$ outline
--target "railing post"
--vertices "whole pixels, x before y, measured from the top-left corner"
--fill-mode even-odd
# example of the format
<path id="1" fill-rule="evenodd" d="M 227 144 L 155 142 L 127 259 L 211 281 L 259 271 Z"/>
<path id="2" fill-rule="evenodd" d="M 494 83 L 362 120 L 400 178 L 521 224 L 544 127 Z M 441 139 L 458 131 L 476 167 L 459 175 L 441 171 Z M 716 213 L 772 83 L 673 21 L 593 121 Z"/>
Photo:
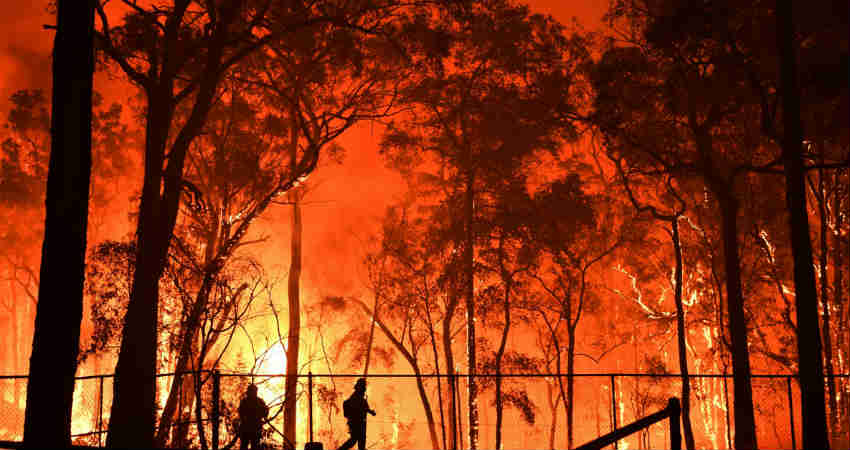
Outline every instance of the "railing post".
<path id="1" fill-rule="evenodd" d="M 219 435 L 220 413 L 220 373 L 217 369 L 213 371 L 212 401 L 213 399 L 212 410 L 212 450 L 219 450 Z"/>
<path id="2" fill-rule="evenodd" d="M 792 449 L 796 450 L 796 438 L 795 433 L 794 412 L 792 392 L 792 387 L 791 376 L 786 376 L 787 386 L 787 393 L 789 409 L 789 414 L 790 426 L 792 445 Z"/>
<path id="3" fill-rule="evenodd" d="M 671 450 L 681 450 L 681 438 L 680 423 L 681 409 L 679 399 L 675 397 L 669 399 L 668 406 L 670 428 Z"/>
<path id="4" fill-rule="evenodd" d="M 612 432 L 617 429 L 617 412 L 616 405 L 615 382 L 615 376 L 611 374 L 610 378 L 611 400 L 612 427 Z M 618 448 L 618 444 L 615 440 L 614 445 L 614 449 L 617 450 Z"/>
<path id="5" fill-rule="evenodd" d="M 313 403 L 312 399 L 313 389 L 313 376 L 312 371 L 308 371 L 308 416 L 309 424 L 309 442 L 314 442 L 313 427 Z"/>

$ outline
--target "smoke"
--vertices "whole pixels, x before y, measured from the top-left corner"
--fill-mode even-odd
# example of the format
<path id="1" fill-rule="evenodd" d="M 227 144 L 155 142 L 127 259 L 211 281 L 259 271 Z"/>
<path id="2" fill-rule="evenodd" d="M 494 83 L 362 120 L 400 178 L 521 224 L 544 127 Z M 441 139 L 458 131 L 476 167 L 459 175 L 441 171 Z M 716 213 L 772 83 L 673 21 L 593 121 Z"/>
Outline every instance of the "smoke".
<path id="1" fill-rule="evenodd" d="M 4 35 L 2 40 L 3 44 L 0 48 L 0 65 L 3 75 L 0 79 L 0 113 L 4 118 L 8 107 L 7 100 L 13 91 L 26 88 L 30 89 L 37 88 L 50 90 L 50 53 L 54 31 L 42 27 L 55 23 L 55 19 L 48 9 L 48 1 L 37 1 L 35 2 L 8 2 L 4 4 L 4 12 L 0 17 L 0 32 Z"/>

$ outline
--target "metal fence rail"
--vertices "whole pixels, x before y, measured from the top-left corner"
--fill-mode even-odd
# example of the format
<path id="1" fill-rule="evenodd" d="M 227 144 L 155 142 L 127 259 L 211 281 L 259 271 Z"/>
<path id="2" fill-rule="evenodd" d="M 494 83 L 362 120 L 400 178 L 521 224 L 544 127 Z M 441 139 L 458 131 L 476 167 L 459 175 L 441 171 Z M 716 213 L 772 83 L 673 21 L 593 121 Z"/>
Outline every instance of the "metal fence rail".
<path id="1" fill-rule="evenodd" d="M 575 422 L 595 422 L 597 428 L 585 427 L 577 437 L 578 442 L 589 440 L 606 432 L 623 429 L 617 425 L 644 417 L 658 405 L 681 392 L 681 374 L 611 373 L 538 373 L 458 374 L 369 374 L 370 398 L 378 398 L 377 405 L 391 398 L 395 415 L 389 419 L 378 417 L 372 421 L 380 440 L 372 445 L 396 439 L 396 447 L 404 448 L 399 429 L 411 429 L 427 436 L 423 410 L 415 386 L 416 381 L 422 381 L 435 403 L 441 385 L 444 399 L 450 380 L 461 390 L 465 380 L 474 376 L 484 387 L 500 376 L 504 383 L 539 392 L 549 386 L 573 377 L 578 389 L 574 401 L 582 409 Z M 235 413 L 241 393 L 249 383 L 256 383 L 274 411 L 267 427 L 266 442 L 273 445 L 302 447 L 304 443 L 316 439 L 324 441 L 329 448 L 347 435 L 338 406 L 360 374 L 298 374 L 299 386 L 295 394 L 299 405 L 299 420 L 296 443 L 287 443 L 283 440 L 281 407 L 285 374 L 220 373 L 216 370 L 157 374 L 158 391 L 162 401 L 174 375 L 197 375 L 207 381 L 198 388 L 200 403 L 196 408 L 190 406 L 188 415 L 180 415 L 170 427 L 188 427 L 182 432 L 190 437 L 190 445 L 199 446 L 202 438 L 206 447 L 218 450 L 233 447 L 235 440 Z M 753 374 L 751 378 L 757 395 L 769 400 L 756 405 L 762 417 L 759 428 L 772 443 L 771 448 L 797 448 L 799 416 L 799 390 L 792 374 Z M 111 401 L 113 374 L 78 376 L 76 382 L 72 436 L 75 443 L 98 447 L 104 445 Z M 687 376 L 691 384 L 709 383 L 710 397 L 700 393 L 700 388 L 692 388 L 691 415 L 704 419 L 708 415 L 717 418 L 714 431 L 703 433 L 701 448 L 731 446 L 732 426 L 730 415 L 732 375 L 726 374 L 694 374 Z M 19 441 L 22 437 L 26 376 L 0 376 L 0 441 Z M 654 435 L 646 431 L 637 446 L 651 447 L 650 439 L 655 439 L 655 448 L 666 431 L 655 429 Z M 543 425 L 551 425 L 551 421 L 533 425 L 517 420 L 510 424 L 516 428 L 525 426 L 541 440 Z M 542 447 L 549 444 L 540 440 L 505 445 L 520 448 Z M 850 375 L 832 375 L 846 391 L 850 391 Z M 544 403 L 537 399 L 537 416 L 546 414 Z M 493 424 L 482 423 L 482 434 L 486 436 Z M 458 422 L 460 436 L 469 423 Z M 446 420 L 441 409 L 436 421 Z M 563 419 L 555 431 L 563 433 Z M 432 413 L 437 416 L 437 405 L 432 404 Z M 411 447 L 422 448 L 422 442 Z M 600 419 L 607 412 L 607 420 Z"/>

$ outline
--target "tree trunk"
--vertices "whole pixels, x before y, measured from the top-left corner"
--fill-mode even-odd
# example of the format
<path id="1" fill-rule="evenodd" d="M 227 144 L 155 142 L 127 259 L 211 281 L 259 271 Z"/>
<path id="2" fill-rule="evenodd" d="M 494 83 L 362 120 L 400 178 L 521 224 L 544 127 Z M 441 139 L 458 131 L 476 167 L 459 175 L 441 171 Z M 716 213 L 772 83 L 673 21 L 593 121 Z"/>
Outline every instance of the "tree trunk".
<path id="1" fill-rule="evenodd" d="M 208 446 L 203 418 L 202 392 L 201 373 L 200 371 L 196 371 L 192 374 L 193 378 L 193 382 L 192 386 L 195 392 L 195 421 L 200 445 L 202 450 L 207 450 Z"/>
<path id="2" fill-rule="evenodd" d="M 823 318 L 822 332 L 823 340 L 823 353 L 824 365 L 827 376 L 827 397 L 829 408 L 829 428 L 833 434 L 837 432 L 837 405 L 835 379 L 831 376 L 834 375 L 831 335 L 830 306 L 836 304 L 838 297 L 831 303 L 828 297 L 828 264 L 829 258 L 828 235 L 828 223 L 829 219 L 827 209 L 828 198 L 824 184 L 825 171 L 821 168 L 818 172 L 819 181 L 818 186 L 819 191 L 816 196 L 820 221 L 820 252 L 819 256 L 820 286 L 820 299 Z M 836 214 L 839 218 L 841 214 Z M 834 270 L 838 267 L 834 265 Z"/>
<path id="3" fill-rule="evenodd" d="M 51 148 L 47 181 L 45 226 L 40 273 L 40 279 L 27 386 L 25 419 L 23 440 L 26 447 L 68 447 L 70 443 L 73 397 L 83 309 L 83 290 L 91 164 L 92 80 L 94 65 L 93 35 L 94 1 L 72 2 L 60 0 L 58 4 L 57 25 L 53 54 L 53 83 L 51 121 Z"/>
<path id="4" fill-rule="evenodd" d="M 201 317 L 209 302 L 209 298 L 221 267 L 210 259 L 205 270 L 205 275 L 201 286 L 183 327 L 178 358 L 175 368 L 175 374 L 161 418 L 156 439 L 157 445 L 164 445 L 170 431 L 172 419 L 177 408 L 177 394 L 184 381 L 185 372 L 190 369 L 189 364 L 191 359 L 197 352 L 197 337 L 201 324 Z M 203 359 L 199 363 L 199 369 L 203 364 Z"/>
<path id="5" fill-rule="evenodd" d="M 675 300 L 677 315 L 677 337 L 679 362 L 682 385 L 682 401 L 681 414 L 685 441 L 687 450 L 694 450 L 695 446 L 690 414 L 690 386 L 687 356 L 685 316 L 682 296 L 683 268 L 682 253 L 677 216 L 671 222 L 675 261 Z"/>
<path id="6" fill-rule="evenodd" d="M 365 312 L 373 317 L 373 325 L 377 325 L 388 339 L 402 355 L 409 364 L 414 372 L 418 391 L 423 407 L 426 419 L 428 425 L 432 448 L 439 449 L 439 442 L 436 430 L 436 425 L 430 403 L 424 385 L 423 377 L 418 363 L 416 355 L 406 348 L 401 340 L 394 335 L 382 320 L 378 318 L 377 313 L 374 309 L 370 311 L 364 303 L 360 302 L 360 306 Z M 370 340 L 370 347 L 372 337 Z"/>
<path id="7" fill-rule="evenodd" d="M 296 395 L 300 340 L 300 281 L 302 266 L 302 225 L 300 205 L 300 191 L 296 188 L 289 193 L 293 208 L 291 246 L 291 258 L 288 282 L 289 328 L 287 339 L 286 362 L 286 375 L 284 405 L 284 438 L 289 441 L 284 446 L 295 445 L 297 413 Z M 294 172 L 297 166 L 298 130 L 293 120 L 290 139 L 290 166 Z"/>
<path id="8" fill-rule="evenodd" d="M 178 421 L 182 416 L 182 406 L 178 404 L 179 393 L 184 391 L 189 382 L 184 376 L 183 372 L 188 371 L 190 358 L 198 353 L 198 337 L 200 322 L 200 315 L 196 321 L 191 320 L 195 314 L 200 314 L 209 302 L 209 296 L 211 292 L 211 286 L 206 287 L 203 283 L 191 310 L 189 319 L 181 323 L 181 338 L 179 346 L 180 350 L 174 371 L 175 373 L 163 411 L 161 415 L 155 439 L 157 446 L 162 447 L 166 446 L 169 434 L 173 434 L 171 430 L 176 411 Z M 216 269 L 210 262 L 214 259 L 218 249 L 219 227 L 217 222 L 208 232 L 205 239 L 204 266 L 207 271 Z M 208 278 L 206 271 L 204 275 L 204 283 L 213 283 L 217 277 L 217 272 Z M 197 366 L 202 367 L 204 363 L 202 355 Z M 203 297 L 202 293 L 207 293 Z"/>
<path id="9" fill-rule="evenodd" d="M 431 308 L 430 299 L 426 296 L 426 308 L 424 312 L 426 316 L 429 332 L 435 367 L 435 371 L 437 386 L 437 396 L 441 422 L 442 442 L 442 446 L 440 449 L 447 449 L 446 426 L 446 421 L 444 409 L 444 405 L 439 358 L 436 339 L 436 335 L 430 315 Z"/>
<path id="10" fill-rule="evenodd" d="M 738 204 L 728 186 L 715 186 L 719 199 L 722 218 L 722 227 L 726 281 L 728 320 L 734 387 L 733 409 L 734 409 L 735 448 L 742 450 L 757 450 L 751 381 L 751 374 L 747 336 L 747 322 L 744 309 L 741 285 L 737 235 L 737 220 Z"/>
<path id="11" fill-rule="evenodd" d="M 414 366 L 414 370 L 416 377 L 417 387 L 426 417 L 426 421 L 428 425 L 430 439 L 432 443 L 432 447 L 436 450 L 440 448 L 439 441 L 436 429 L 436 425 L 431 406 L 424 387 L 423 378 L 419 369 L 418 366 Z"/>
<path id="12" fill-rule="evenodd" d="M 474 280 L 474 232 L 473 228 L 474 218 L 474 177 L 471 173 L 467 176 L 464 206 L 465 228 L 463 261 L 464 269 L 464 294 L 466 303 L 467 319 L 467 334 L 468 378 L 468 398 L 469 446 L 470 450 L 476 450 L 478 446 L 479 427 L 478 396 L 478 384 L 475 376 L 476 368 L 476 342 Z"/>
<path id="13" fill-rule="evenodd" d="M 454 361 L 451 335 L 452 337 L 451 322 L 458 305 L 458 300 L 456 295 L 454 286 L 450 286 L 449 297 L 445 315 L 442 322 L 443 345 L 444 355 L 446 362 L 446 370 L 449 387 L 449 394 L 451 398 L 449 404 L 449 425 L 451 437 L 450 442 L 450 450 L 456 450 L 459 448 L 458 437 L 458 422 L 457 385 L 457 380 L 455 374 Z"/>
<path id="14" fill-rule="evenodd" d="M 794 264 L 795 302 L 797 311 L 799 378 L 801 390 L 803 449 L 829 449 L 825 411 L 822 350 L 819 329 L 818 306 L 806 204 L 802 150 L 803 131 L 800 116 L 800 95 L 797 81 L 795 47 L 793 41 L 793 23 L 792 2 L 778 0 L 776 14 L 783 126 L 782 151 L 786 184 L 786 196 Z"/>
<path id="15" fill-rule="evenodd" d="M 192 414 L 192 409 L 195 402 L 195 388 L 194 384 L 196 377 L 190 376 L 181 377 L 182 382 L 177 385 L 180 393 L 177 407 L 175 420 L 179 424 L 173 427 L 170 421 L 168 427 L 164 427 L 161 420 L 159 431 L 163 430 L 167 433 L 171 433 L 171 447 L 178 448 L 186 448 L 188 445 L 188 440 L 189 424 L 183 423 L 191 420 Z M 197 345 L 192 346 L 197 350 Z"/>
<path id="16" fill-rule="evenodd" d="M 136 262 L 115 374 L 107 446 L 153 445 L 155 418 L 155 384 L 157 337 L 158 282 L 163 270 L 164 256 L 160 258 L 167 236 L 162 236 L 158 221 L 162 210 L 160 196 L 164 150 L 172 110 L 167 103 L 152 95 L 149 99 L 146 127 L 145 171 L 137 225 L 137 239 Z"/>
<path id="17" fill-rule="evenodd" d="M 841 349 L 845 348 L 841 336 L 845 332 L 841 324 L 843 311 L 846 307 L 846 301 L 843 297 L 843 267 L 841 231 L 843 224 L 844 211 L 842 209 L 844 200 L 840 191 L 834 196 L 835 226 L 836 232 L 833 236 L 833 287 L 833 295 L 834 301 L 837 306 L 837 313 L 838 319 L 836 325 L 837 334 L 836 339 L 836 348 L 841 362 Z M 847 411 L 836 402 L 835 409 L 832 409 L 832 420 L 834 425 L 833 432 L 838 436 L 846 436 L 848 428 L 846 419 L 842 420 Z M 836 185 L 841 182 L 840 172 L 836 172 L 835 177 Z M 830 379 L 831 383 L 835 384 L 836 379 Z"/>
<path id="18" fill-rule="evenodd" d="M 568 326 L 568 333 L 567 360 L 567 389 L 565 401 L 567 428 L 567 448 L 572 449 L 574 445 L 574 423 L 573 419 L 574 411 L 574 391 L 575 353 L 575 332 L 576 330 L 574 326 Z"/>
<path id="19" fill-rule="evenodd" d="M 201 131 L 212 105 L 222 73 L 221 64 L 230 26 L 237 17 L 242 0 L 234 0 L 225 6 L 218 7 L 218 22 L 214 24 L 210 44 L 191 111 L 184 125 L 176 135 L 168 153 L 167 166 L 163 169 L 169 132 L 175 106 L 173 89 L 176 76 L 169 64 L 176 56 L 170 53 L 175 49 L 166 49 L 161 76 L 145 88 L 149 103 L 146 116 L 145 162 L 144 179 L 137 226 L 137 246 L 136 265 L 115 372 L 112 407 L 106 445 L 112 447 L 154 447 L 156 419 L 156 376 L 158 288 L 178 213 L 181 193 L 183 189 L 183 171 L 189 146 Z"/>
<path id="20" fill-rule="evenodd" d="M 558 407 L 560 403 L 560 396 L 553 392 L 554 388 L 552 384 L 547 383 L 547 387 L 548 399 L 551 412 L 551 422 L 549 432 L 549 450 L 555 450 L 555 440 L 557 427 Z M 555 394 L 553 401 L 553 394 Z"/>
<path id="21" fill-rule="evenodd" d="M 510 298 L 511 282 L 505 283 L 504 306 L 504 323 L 501 335 L 500 343 L 495 358 L 496 380 L 496 422 L 495 449 L 500 450 L 502 447 L 502 436 L 503 414 L 504 407 L 502 399 L 502 383 L 501 370 L 503 357 L 511 324 L 510 303 Z M 503 274 L 503 280 L 506 278 Z"/>

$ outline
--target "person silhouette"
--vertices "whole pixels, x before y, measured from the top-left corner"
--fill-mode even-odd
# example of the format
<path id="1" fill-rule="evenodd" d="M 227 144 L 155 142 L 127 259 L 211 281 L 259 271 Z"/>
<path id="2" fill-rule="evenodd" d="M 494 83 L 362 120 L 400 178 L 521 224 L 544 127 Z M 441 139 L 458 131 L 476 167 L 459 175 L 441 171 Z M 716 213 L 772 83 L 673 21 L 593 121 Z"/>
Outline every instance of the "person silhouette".
<path id="1" fill-rule="evenodd" d="M 263 421 L 265 420 L 268 414 L 268 408 L 264 401 L 257 394 L 258 390 L 256 385 L 250 384 L 246 390 L 245 395 L 240 402 L 238 410 L 239 418 L 239 427 L 240 449 L 245 450 L 250 446 L 253 449 L 259 449 L 262 432 Z"/>
<path id="2" fill-rule="evenodd" d="M 376 416 L 376 412 L 370 408 L 365 396 L 366 386 L 366 380 L 360 377 L 355 384 L 354 391 L 350 397 L 343 402 L 343 413 L 347 420 L 350 437 L 338 450 L 346 450 L 352 448 L 356 443 L 358 446 L 358 450 L 365 450 L 366 428 L 366 413 Z"/>

